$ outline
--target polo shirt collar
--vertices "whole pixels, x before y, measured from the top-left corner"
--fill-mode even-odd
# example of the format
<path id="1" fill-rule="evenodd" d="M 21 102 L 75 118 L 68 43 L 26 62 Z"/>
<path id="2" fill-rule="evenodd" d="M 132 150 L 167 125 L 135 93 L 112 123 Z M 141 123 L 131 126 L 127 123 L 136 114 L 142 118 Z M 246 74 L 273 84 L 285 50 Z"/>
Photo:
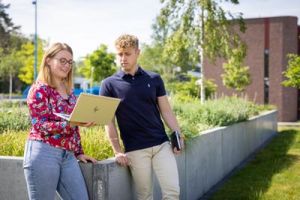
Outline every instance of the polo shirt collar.
<path id="1" fill-rule="evenodd" d="M 139 75 L 141 75 L 145 73 L 145 72 L 139 65 L 138 68 L 135 74 L 134 75 L 134 76 Z M 123 78 L 124 76 L 128 75 L 130 75 L 121 70 L 118 70 L 120 71 L 116 74 L 119 76 Z"/>

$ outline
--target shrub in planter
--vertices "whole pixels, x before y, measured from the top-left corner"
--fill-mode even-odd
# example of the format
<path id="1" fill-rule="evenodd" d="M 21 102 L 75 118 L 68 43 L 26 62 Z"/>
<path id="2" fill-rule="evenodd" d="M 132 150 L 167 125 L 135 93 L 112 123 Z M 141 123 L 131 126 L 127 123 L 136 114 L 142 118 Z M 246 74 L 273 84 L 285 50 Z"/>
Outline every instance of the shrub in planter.
<path id="1" fill-rule="evenodd" d="M 16 131 L 27 130 L 30 128 L 30 121 L 28 113 L 28 110 L 26 106 L 22 106 L 22 107 L 1 108 L 0 111 L 0 134 L 4 132 L 5 131 L 12 130 Z"/>
<path id="2" fill-rule="evenodd" d="M 81 127 L 80 130 L 81 140 L 83 148 L 86 154 L 95 158 L 98 160 L 103 160 L 114 156 L 113 150 L 108 139 L 108 138 L 105 133 L 103 126 L 97 126 L 95 127 L 89 128 L 85 128 Z"/>
<path id="3" fill-rule="evenodd" d="M 218 126 L 226 126 L 241 121 L 247 120 L 248 118 L 257 114 L 261 111 L 262 107 L 243 99 L 235 97 L 226 97 L 214 100 L 209 100 L 202 104 L 201 104 L 199 99 L 191 96 L 174 95 L 170 98 L 172 106 L 180 124 L 182 131 L 187 138 L 196 136 L 202 131 Z M 29 131 L 28 109 L 25 105 L 24 107 L 3 109 L 0 109 L 0 131 L 5 133 L 0 136 L 0 155 L 15 156 L 23 156 L 24 144 Z M 103 126 L 96 126 L 98 127 L 86 128 L 80 128 L 81 133 L 82 143 L 85 153 L 99 160 L 102 160 L 113 156 L 113 151 L 104 131 Z M 22 131 L 14 131 L 16 130 L 24 130 Z"/>
<path id="4" fill-rule="evenodd" d="M 5 132 L 2 134 L 0 134 L 0 155 L 3 156 L 23 156 L 24 154 L 24 148 L 27 136 L 28 136 L 28 131 L 21 131 L 15 132 L 17 131 L 11 131 L 9 132 Z"/>
<path id="5" fill-rule="evenodd" d="M 86 154 L 91 156 L 99 160 L 103 160 L 114 156 L 113 151 L 107 138 L 104 132 L 103 127 L 94 127 L 92 128 L 80 128 L 81 134 L 81 140 L 83 148 Z M 0 155 L 5 156 L 24 156 L 24 149 L 25 143 L 29 133 L 29 131 L 15 131 L 9 130 L 0 135 Z"/>
<path id="6" fill-rule="evenodd" d="M 199 99 L 188 96 L 184 97 L 176 95 L 174 95 L 171 99 L 172 104 L 175 112 L 179 120 L 184 133 L 187 137 L 191 137 L 198 134 L 202 131 L 213 127 L 220 126 L 226 126 L 238 122 L 247 120 L 250 117 L 258 114 L 260 110 L 260 107 L 251 102 L 241 98 L 233 97 L 224 97 L 219 99 L 211 100 L 206 101 L 204 104 L 201 104 Z"/>
<path id="7" fill-rule="evenodd" d="M 211 125 L 216 126 L 225 126 L 242 121 L 248 120 L 247 119 L 251 116 L 256 115 L 260 112 L 258 108 L 255 104 L 244 99 L 239 98 L 235 97 L 225 97 L 220 99 L 207 101 L 199 111 L 201 112 L 200 122 Z"/>

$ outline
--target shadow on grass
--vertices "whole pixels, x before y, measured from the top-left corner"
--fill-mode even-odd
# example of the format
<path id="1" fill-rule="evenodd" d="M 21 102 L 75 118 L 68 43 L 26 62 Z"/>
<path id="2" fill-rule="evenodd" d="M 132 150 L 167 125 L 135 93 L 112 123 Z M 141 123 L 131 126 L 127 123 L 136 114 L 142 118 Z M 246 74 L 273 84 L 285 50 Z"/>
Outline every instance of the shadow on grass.
<path id="1" fill-rule="evenodd" d="M 295 144 L 298 131 L 289 129 L 290 130 L 286 130 L 280 131 L 278 135 L 261 151 L 256 155 L 254 159 L 249 162 L 246 166 L 239 171 L 234 174 L 227 182 L 208 199 L 213 200 L 257 200 L 267 191 L 270 186 L 272 182 L 272 177 L 277 174 L 285 170 L 294 163 L 298 161 L 299 163 L 299 156 L 293 155 L 288 155 L 287 153 L 293 144 Z"/>

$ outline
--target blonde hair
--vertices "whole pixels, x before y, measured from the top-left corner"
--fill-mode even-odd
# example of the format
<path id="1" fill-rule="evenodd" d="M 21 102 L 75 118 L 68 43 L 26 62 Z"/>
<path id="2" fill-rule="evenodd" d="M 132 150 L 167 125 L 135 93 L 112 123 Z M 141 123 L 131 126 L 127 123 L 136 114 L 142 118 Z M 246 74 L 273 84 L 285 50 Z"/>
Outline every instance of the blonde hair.
<path id="1" fill-rule="evenodd" d="M 47 59 L 49 58 L 51 59 L 58 53 L 63 50 L 64 50 L 68 51 L 73 57 L 73 52 L 70 46 L 64 43 L 54 43 L 47 49 L 44 55 L 40 66 L 40 70 L 38 75 L 37 80 L 39 80 L 45 83 L 54 88 L 56 88 L 56 86 L 53 81 L 52 73 L 51 72 L 50 67 L 47 63 Z M 73 71 L 73 66 L 72 68 L 65 79 L 66 92 L 69 94 L 71 94 L 73 86 L 73 77 L 72 79 Z"/>
<path id="2" fill-rule="evenodd" d="M 127 34 L 122 34 L 124 35 L 119 36 L 115 42 L 115 47 L 118 49 L 137 48 L 136 49 L 140 48 L 139 47 L 139 42 L 137 37 L 136 36 Z"/>

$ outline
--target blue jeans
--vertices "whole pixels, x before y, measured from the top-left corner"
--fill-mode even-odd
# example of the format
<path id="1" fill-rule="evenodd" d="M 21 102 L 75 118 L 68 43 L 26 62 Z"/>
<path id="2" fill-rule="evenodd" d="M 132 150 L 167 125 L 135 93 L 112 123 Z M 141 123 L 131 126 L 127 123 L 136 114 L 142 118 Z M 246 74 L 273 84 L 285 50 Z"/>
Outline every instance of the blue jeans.
<path id="1" fill-rule="evenodd" d="M 45 143 L 37 141 L 28 140 L 25 147 L 24 164 L 24 172 L 28 191 L 29 199 L 34 200 L 54 200 L 55 198 L 56 191 L 58 192 L 62 199 L 67 200 L 71 199 L 88 200 L 88 196 L 85 182 L 78 163 L 73 153 L 69 151 L 53 147 Z"/>

